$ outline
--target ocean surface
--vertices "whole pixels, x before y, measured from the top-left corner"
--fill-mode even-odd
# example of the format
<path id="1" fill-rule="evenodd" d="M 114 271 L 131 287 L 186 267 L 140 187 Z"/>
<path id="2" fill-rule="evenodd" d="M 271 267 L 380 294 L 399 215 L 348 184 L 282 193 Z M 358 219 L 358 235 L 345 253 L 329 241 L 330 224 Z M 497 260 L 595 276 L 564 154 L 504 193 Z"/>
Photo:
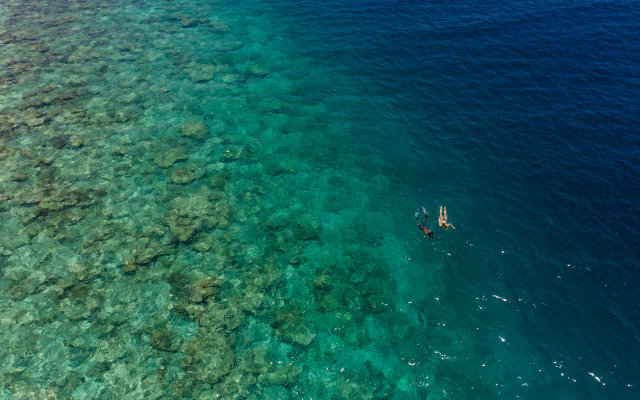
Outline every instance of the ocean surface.
<path id="1" fill-rule="evenodd" d="M 0 7 L 0 399 L 638 399 L 640 391 L 640 2 L 628 1 L 270 0 L 112 0 L 1 1 Z M 433 240 L 416 227 L 415 212 L 425 206 Z M 439 206 L 446 206 L 453 229 L 438 228 Z"/>

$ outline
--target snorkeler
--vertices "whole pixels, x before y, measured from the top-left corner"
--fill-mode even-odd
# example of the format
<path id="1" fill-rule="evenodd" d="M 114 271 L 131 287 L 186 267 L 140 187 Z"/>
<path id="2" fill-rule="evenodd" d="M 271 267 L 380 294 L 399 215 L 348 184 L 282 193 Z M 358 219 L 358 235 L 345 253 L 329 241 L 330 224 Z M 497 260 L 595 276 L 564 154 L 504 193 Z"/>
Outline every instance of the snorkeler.
<path id="1" fill-rule="evenodd" d="M 444 209 L 444 214 L 443 212 L 443 208 L 444 207 L 440 206 L 439 225 L 441 227 L 448 231 L 449 227 L 455 229 L 455 227 L 447 222 L 447 211 L 445 206 Z"/>
<path id="2" fill-rule="evenodd" d="M 427 226 L 426 224 L 428 216 L 426 209 L 422 206 L 422 211 L 424 215 L 425 216 L 424 221 L 421 225 L 419 215 L 419 210 L 415 212 L 415 216 L 417 220 L 417 224 L 420 229 L 430 238 L 433 238 L 434 234 Z"/>

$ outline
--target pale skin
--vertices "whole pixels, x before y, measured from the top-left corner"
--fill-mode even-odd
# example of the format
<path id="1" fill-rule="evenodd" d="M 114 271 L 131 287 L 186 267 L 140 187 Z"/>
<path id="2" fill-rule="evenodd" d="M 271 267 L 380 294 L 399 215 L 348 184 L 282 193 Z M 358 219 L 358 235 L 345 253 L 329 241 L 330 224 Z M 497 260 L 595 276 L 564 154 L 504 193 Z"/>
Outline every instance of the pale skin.
<path id="1" fill-rule="evenodd" d="M 447 229 L 450 227 L 454 229 L 455 229 L 455 227 L 447 222 L 447 211 L 446 207 L 440 206 L 439 225 L 441 227 Z"/>

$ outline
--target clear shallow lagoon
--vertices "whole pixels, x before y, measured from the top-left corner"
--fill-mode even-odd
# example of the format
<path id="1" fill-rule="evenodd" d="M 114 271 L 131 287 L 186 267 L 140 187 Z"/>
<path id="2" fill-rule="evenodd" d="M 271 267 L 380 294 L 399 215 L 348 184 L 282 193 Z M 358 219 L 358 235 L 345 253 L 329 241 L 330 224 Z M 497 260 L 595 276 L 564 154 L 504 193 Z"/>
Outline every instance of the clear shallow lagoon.
<path id="1" fill-rule="evenodd" d="M 640 18 L 636 2 L 476 2 L 224 1 L 3 2 L 0 6 L 0 284 L 0 398 L 17 399 L 231 399 L 514 399 L 617 399 L 638 397 L 639 297 L 640 53 L 634 37 Z M 428 209 L 436 237 L 430 241 L 416 228 L 413 213 L 422 204 Z M 456 230 L 435 230 L 437 208 L 446 205 Z"/>

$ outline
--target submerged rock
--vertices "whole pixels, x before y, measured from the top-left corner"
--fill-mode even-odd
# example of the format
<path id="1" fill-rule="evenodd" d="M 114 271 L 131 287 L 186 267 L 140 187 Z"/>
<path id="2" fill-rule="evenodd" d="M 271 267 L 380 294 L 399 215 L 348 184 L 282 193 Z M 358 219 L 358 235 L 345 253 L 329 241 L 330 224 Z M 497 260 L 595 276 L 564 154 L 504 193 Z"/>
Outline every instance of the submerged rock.
<path id="1" fill-rule="evenodd" d="M 183 28 L 187 28 L 194 27 L 200 24 L 198 20 L 186 17 L 184 17 L 180 19 L 180 22 Z"/>
<path id="2" fill-rule="evenodd" d="M 37 43 L 29 47 L 31 48 L 29 49 L 37 51 L 41 53 L 45 53 L 45 52 L 49 51 L 49 47 L 41 43 Z"/>
<path id="3" fill-rule="evenodd" d="M 7 297 L 13 300 L 21 300 L 40 290 L 42 286 L 46 281 L 46 275 L 41 271 L 33 271 L 30 275 L 23 279 L 14 282 L 5 293 Z"/>
<path id="4" fill-rule="evenodd" d="M 256 378 L 251 374 L 247 374 L 242 368 L 234 368 L 229 375 L 225 376 L 219 383 L 215 385 L 214 391 L 218 397 L 226 399 L 245 399 L 252 398 L 251 394 L 257 382 Z"/>
<path id="5" fill-rule="evenodd" d="M 325 270 L 321 271 L 316 272 L 316 276 L 313 281 L 314 288 L 318 290 L 325 291 L 330 289 L 331 288 L 330 283 L 330 276 L 329 271 Z"/>
<path id="6" fill-rule="evenodd" d="M 187 137 L 200 140 L 206 138 L 209 132 L 207 126 L 203 122 L 199 121 L 189 121 L 180 125 L 180 136 Z"/>
<path id="7" fill-rule="evenodd" d="M 157 155 L 155 159 L 155 163 L 159 166 L 163 168 L 167 168 L 176 163 L 188 159 L 182 147 L 176 147 L 178 148 L 173 148 L 166 151 Z"/>
<path id="8" fill-rule="evenodd" d="M 248 160 L 252 158 L 253 151 L 249 148 L 244 146 L 232 146 L 234 147 L 227 148 L 221 156 L 220 162 L 221 161 L 226 163 L 239 160 L 244 159 Z"/>
<path id="9" fill-rule="evenodd" d="M 213 203 L 208 200 L 206 192 L 204 193 L 178 197 L 172 200 L 169 204 L 169 209 L 165 216 L 165 221 L 173 234 L 175 239 L 182 242 L 187 242 L 202 228 L 210 229 L 216 227 L 226 226 L 228 224 L 229 208 L 226 204 L 219 202 Z"/>
<path id="10" fill-rule="evenodd" d="M 80 261 L 71 263 L 67 267 L 67 271 L 75 275 L 77 279 L 83 282 L 88 282 L 92 280 L 102 272 L 102 266 L 96 262 L 86 261 Z"/>
<path id="11" fill-rule="evenodd" d="M 64 135 L 59 135 L 53 138 L 52 141 L 52 146 L 56 149 L 61 149 L 68 146 L 69 144 L 70 135 L 62 134 Z"/>
<path id="12" fill-rule="evenodd" d="M 77 136 L 72 136 L 69 141 L 69 146 L 73 148 L 77 148 L 85 146 L 84 145 L 84 140 L 82 137 L 75 135 Z"/>
<path id="13" fill-rule="evenodd" d="M 229 344 L 222 335 L 212 333 L 199 335 L 195 340 L 184 343 L 181 349 L 184 354 L 181 364 L 182 368 L 192 375 L 196 380 L 212 384 L 217 382 L 226 375 L 230 373 L 236 362 L 236 357 Z"/>
<path id="14" fill-rule="evenodd" d="M 26 231 L 22 230 L 14 229 L 11 235 L 0 235 L 0 253 L 7 251 L 11 252 L 16 249 L 29 244 L 30 240 L 28 235 Z"/>
<path id="15" fill-rule="evenodd" d="M 170 182 L 177 184 L 183 184 L 181 185 L 187 184 L 195 180 L 196 176 L 194 172 L 187 168 L 179 168 L 172 171 L 170 175 Z"/>
<path id="16" fill-rule="evenodd" d="M 297 226 L 295 232 L 298 238 L 304 241 L 317 240 L 321 229 L 321 224 L 319 220 L 315 217 L 305 214 L 296 219 Z"/>
<path id="17" fill-rule="evenodd" d="M 20 193 L 18 200 L 24 205 L 30 205 L 37 204 L 38 208 L 34 212 L 34 217 L 45 216 L 55 212 L 71 207 L 85 208 L 94 204 L 95 200 L 87 190 L 81 190 L 64 184 L 60 185 L 54 184 L 46 184 L 31 190 Z M 38 160 L 45 162 L 47 160 Z"/>
<path id="18" fill-rule="evenodd" d="M 199 83 L 203 83 L 209 81 L 213 79 L 215 75 L 215 67 L 208 65 L 200 65 L 190 71 L 189 75 L 192 81 Z"/>
<path id="19" fill-rule="evenodd" d="M 23 171 L 17 171 L 12 175 L 11 180 L 15 182 L 23 182 L 27 181 L 28 177 L 26 173 Z"/>
<path id="20" fill-rule="evenodd" d="M 210 250 L 212 243 L 212 242 L 211 238 L 206 237 L 208 238 L 202 238 L 195 243 L 194 245 L 194 249 L 200 252 L 206 252 Z"/>
<path id="21" fill-rule="evenodd" d="M 370 313 L 374 314 L 378 313 L 391 312 L 393 309 L 392 303 L 393 299 L 390 295 L 383 293 L 373 294 L 367 297 L 368 304 Z"/>
<path id="22" fill-rule="evenodd" d="M 228 171 L 223 171 L 213 175 L 209 181 L 209 185 L 213 188 L 217 189 L 221 189 L 225 186 L 226 182 L 230 179 L 231 175 Z"/>
<path id="23" fill-rule="evenodd" d="M 30 127 L 36 127 L 47 124 L 51 121 L 51 118 L 46 115 L 31 114 L 25 118 L 25 123 Z"/>
<path id="24" fill-rule="evenodd" d="M 217 33 L 225 33 L 229 31 L 229 27 L 228 24 L 222 21 L 216 20 L 210 20 L 206 25 L 212 32 Z"/>
<path id="25" fill-rule="evenodd" d="M 207 327 L 213 331 L 230 333 L 240 327 L 246 321 L 246 316 L 243 310 L 238 306 L 236 301 L 228 301 L 224 300 L 217 302 L 211 302 L 196 315 L 192 315 L 192 317 L 196 317 L 200 326 Z M 198 311 L 195 307 L 192 311 Z"/>
<path id="26" fill-rule="evenodd" d="M 135 264 L 145 265 L 149 264 L 154 261 L 159 257 L 170 253 L 169 248 L 161 243 L 155 240 L 150 240 L 146 239 L 140 241 L 140 246 L 132 251 L 133 256 Z"/>
<path id="27" fill-rule="evenodd" d="M 297 382 L 298 376 L 302 373 L 301 369 L 297 366 L 293 364 L 288 364 L 276 367 L 272 370 L 266 373 L 262 374 L 258 377 L 258 382 L 266 386 L 271 386 L 278 385 L 286 387 L 291 386 Z"/>
<path id="28" fill-rule="evenodd" d="M 189 296 L 188 298 L 190 302 L 195 303 L 201 303 L 205 302 L 215 294 L 218 283 L 216 279 L 209 277 L 201 279 L 191 285 L 190 284 Z"/>
<path id="29" fill-rule="evenodd" d="M 309 346 L 310 344 L 316 336 L 306 325 L 304 320 L 301 315 L 294 314 L 293 312 L 278 312 L 272 324 L 273 328 L 274 327 L 276 335 L 286 342 L 291 343 L 298 344 L 305 347 Z"/>
<path id="30" fill-rule="evenodd" d="M 150 343 L 152 347 L 158 350 L 168 352 L 176 352 L 179 348 L 179 338 L 174 335 L 169 333 L 166 330 L 160 329 L 152 332 L 150 336 Z"/>
<path id="31" fill-rule="evenodd" d="M 25 110 L 29 108 L 42 108 L 42 107 L 50 105 L 52 101 L 50 98 L 46 97 L 36 97 L 31 99 L 27 102 L 23 103 L 20 107 L 21 110 Z"/>
<path id="32" fill-rule="evenodd" d="M 244 46 L 244 42 L 239 40 L 221 40 L 214 43 L 213 47 L 215 50 L 227 52 L 234 51 L 238 50 Z"/>

